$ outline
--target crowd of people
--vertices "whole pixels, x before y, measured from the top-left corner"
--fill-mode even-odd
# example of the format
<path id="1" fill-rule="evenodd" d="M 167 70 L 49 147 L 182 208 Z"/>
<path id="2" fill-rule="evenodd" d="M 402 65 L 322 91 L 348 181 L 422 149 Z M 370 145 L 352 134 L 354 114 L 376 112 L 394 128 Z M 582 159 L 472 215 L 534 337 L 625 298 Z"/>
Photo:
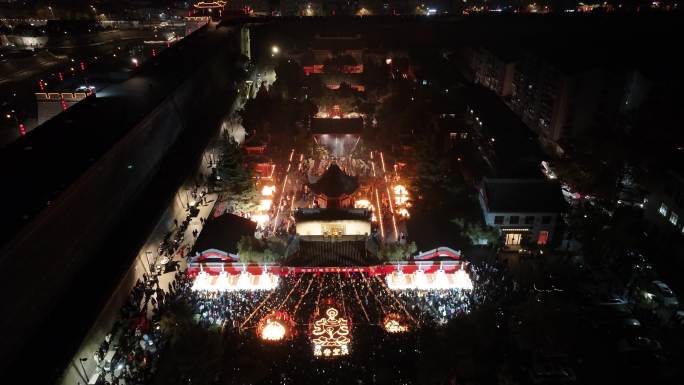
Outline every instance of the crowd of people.
<path id="1" fill-rule="evenodd" d="M 163 348 L 166 342 L 159 325 L 162 313 L 166 310 L 166 305 L 170 298 L 175 295 L 171 286 L 167 292 L 162 289 L 157 278 L 144 275 L 143 279 L 137 281 L 130 294 L 128 300 L 120 310 L 120 316 L 98 349 L 92 356 L 96 364 L 97 384 L 136 384 L 149 383 L 155 372 L 158 363 L 159 353 Z"/>

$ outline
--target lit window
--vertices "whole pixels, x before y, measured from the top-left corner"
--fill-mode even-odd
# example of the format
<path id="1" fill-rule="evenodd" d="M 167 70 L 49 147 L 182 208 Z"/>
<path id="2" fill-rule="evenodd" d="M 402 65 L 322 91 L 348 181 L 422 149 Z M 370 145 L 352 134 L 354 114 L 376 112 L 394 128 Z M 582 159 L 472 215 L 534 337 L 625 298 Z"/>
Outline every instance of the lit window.
<path id="1" fill-rule="evenodd" d="M 664 203 L 660 205 L 659 212 L 661 215 L 666 217 L 667 215 L 668 208 Z"/>
<path id="2" fill-rule="evenodd" d="M 545 245 L 548 241 L 549 232 L 547 231 L 540 231 L 538 237 L 537 244 L 540 245 Z"/>
<path id="3" fill-rule="evenodd" d="M 457 139 L 458 135 L 458 133 L 452 132 L 449 135 L 451 140 Z"/>
<path id="4" fill-rule="evenodd" d="M 672 224 L 676 226 L 678 221 L 678 215 L 676 213 L 672 212 L 669 220 Z"/>

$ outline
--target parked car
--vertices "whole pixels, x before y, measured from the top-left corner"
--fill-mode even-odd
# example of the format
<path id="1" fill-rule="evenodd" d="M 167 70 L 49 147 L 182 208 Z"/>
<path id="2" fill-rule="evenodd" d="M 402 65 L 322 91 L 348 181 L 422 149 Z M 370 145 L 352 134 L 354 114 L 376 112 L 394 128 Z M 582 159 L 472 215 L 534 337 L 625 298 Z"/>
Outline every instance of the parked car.
<path id="1" fill-rule="evenodd" d="M 529 375 L 530 379 L 533 384 L 570 384 L 576 382 L 576 376 L 572 368 L 566 364 L 565 360 L 557 358 L 539 357 L 534 359 L 531 367 L 529 371 Z"/>
<path id="2" fill-rule="evenodd" d="M 667 307 L 671 307 L 675 308 L 679 306 L 678 299 L 668 285 L 661 281 L 656 280 L 651 282 L 655 289 L 655 295 L 663 305 Z"/>
<path id="3" fill-rule="evenodd" d="M 618 313 L 631 314 L 628 302 L 624 299 L 618 296 L 610 294 L 605 294 L 594 298 L 593 303 L 596 307 L 601 308 L 608 309 L 614 312 Z"/>
<path id="4" fill-rule="evenodd" d="M 633 352 L 637 351 L 656 352 L 662 350 L 662 346 L 659 341 L 646 337 L 640 336 L 632 337 L 624 338 L 617 342 L 617 346 L 618 352 L 623 353 Z"/>

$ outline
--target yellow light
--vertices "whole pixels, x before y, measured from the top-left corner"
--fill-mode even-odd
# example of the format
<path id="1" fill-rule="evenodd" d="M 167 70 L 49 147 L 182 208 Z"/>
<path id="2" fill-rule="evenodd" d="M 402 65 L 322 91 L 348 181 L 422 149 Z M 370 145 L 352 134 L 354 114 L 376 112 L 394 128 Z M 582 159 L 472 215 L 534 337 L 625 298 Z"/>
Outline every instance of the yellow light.
<path id="1" fill-rule="evenodd" d="M 271 208 L 273 201 L 270 199 L 261 199 L 258 207 L 258 211 L 267 211 Z"/>
<path id="2" fill-rule="evenodd" d="M 256 222 L 259 227 L 264 227 L 270 219 L 270 216 L 267 214 L 259 214 L 255 215 L 252 215 L 251 218 L 252 221 Z"/>
<path id="3" fill-rule="evenodd" d="M 384 326 L 386 331 L 393 334 L 406 332 L 409 329 L 404 325 L 400 324 L 397 320 L 390 320 L 386 322 Z"/>
<path id="4" fill-rule="evenodd" d="M 401 208 L 398 210 L 398 214 L 402 217 L 406 218 L 410 217 L 410 215 L 407 209 L 405 208 Z"/>
<path id="5" fill-rule="evenodd" d="M 369 200 L 365 199 L 360 199 L 356 201 L 355 202 L 355 208 L 362 208 L 366 209 L 371 208 L 371 204 Z"/>
<path id="6" fill-rule="evenodd" d="M 280 341 L 285 337 L 286 331 L 285 327 L 281 323 L 277 321 L 271 320 L 267 320 L 266 323 L 261 332 L 261 339 L 269 341 Z"/>
<path id="7" fill-rule="evenodd" d="M 455 289 L 460 290 L 473 290 L 473 283 L 466 271 L 462 269 L 452 273 L 447 273 L 440 268 L 436 273 L 426 273 L 420 269 L 415 273 L 405 274 L 400 271 L 389 274 L 385 278 L 388 287 L 392 290 L 451 290 Z"/>
<path id="8" fill-rule="evenodd" d="M 268 186 L 264 186 L 261 191 L 262 196 L 271 196 L 275 193 L 276 189 L 276 187 L 272 185 Z"/>
<path id="9" fill-rule="evenodd" d="M 393 187 L 393 191 L 395 196 L 395 204 L 398 206 L 403 205 L 408 203 L 409 197 L 407 189 L 402 185 L 396 185 Z"/>
<path id="10" fill-rule="evenodd" d="M 274 54 L 278 54 L 279 52 L 279 47 L 275 45 L 273 46 L 272 47 L 272 53 Z"/>

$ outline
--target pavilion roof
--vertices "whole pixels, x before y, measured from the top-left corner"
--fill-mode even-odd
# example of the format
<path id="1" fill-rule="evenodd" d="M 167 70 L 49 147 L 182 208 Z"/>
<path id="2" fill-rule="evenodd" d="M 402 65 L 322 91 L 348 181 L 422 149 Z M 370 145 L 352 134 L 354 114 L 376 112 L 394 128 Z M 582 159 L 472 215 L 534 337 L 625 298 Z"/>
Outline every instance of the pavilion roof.
<path id="1" fill-rule="evenodd" d="M 337 164 L 333 163 L 319 179 L 319 180 L 314 183 L 309 185 L 312 190 L 317 194 L 322 194 L 328 197 L 336 198 L 346 194 L 351 194 L 358 189 L 359 185 L 357 179 L 344 173 Z"/>
<path id="2" fill-rule="evenodd" d="M 232 214 L 223 214 L 221 216 L 207 220 L 194 245 L 191 254 L 200 253 L 212 249 L 216 249 L 228 253 L 237 253 L 237 244 L 242 236 L 253 236 L 256 230 L 256 223 L 248 219 Z"/>
<path id="3" fill-rule="evenodd" d="M 363 119 L 359 117 L 357 118 L 342 118 L 338 119 L 334 118 L 316 118 L 312 119 L 311 130 L 313 134 L 361 134 L 363 129 Z"/>

